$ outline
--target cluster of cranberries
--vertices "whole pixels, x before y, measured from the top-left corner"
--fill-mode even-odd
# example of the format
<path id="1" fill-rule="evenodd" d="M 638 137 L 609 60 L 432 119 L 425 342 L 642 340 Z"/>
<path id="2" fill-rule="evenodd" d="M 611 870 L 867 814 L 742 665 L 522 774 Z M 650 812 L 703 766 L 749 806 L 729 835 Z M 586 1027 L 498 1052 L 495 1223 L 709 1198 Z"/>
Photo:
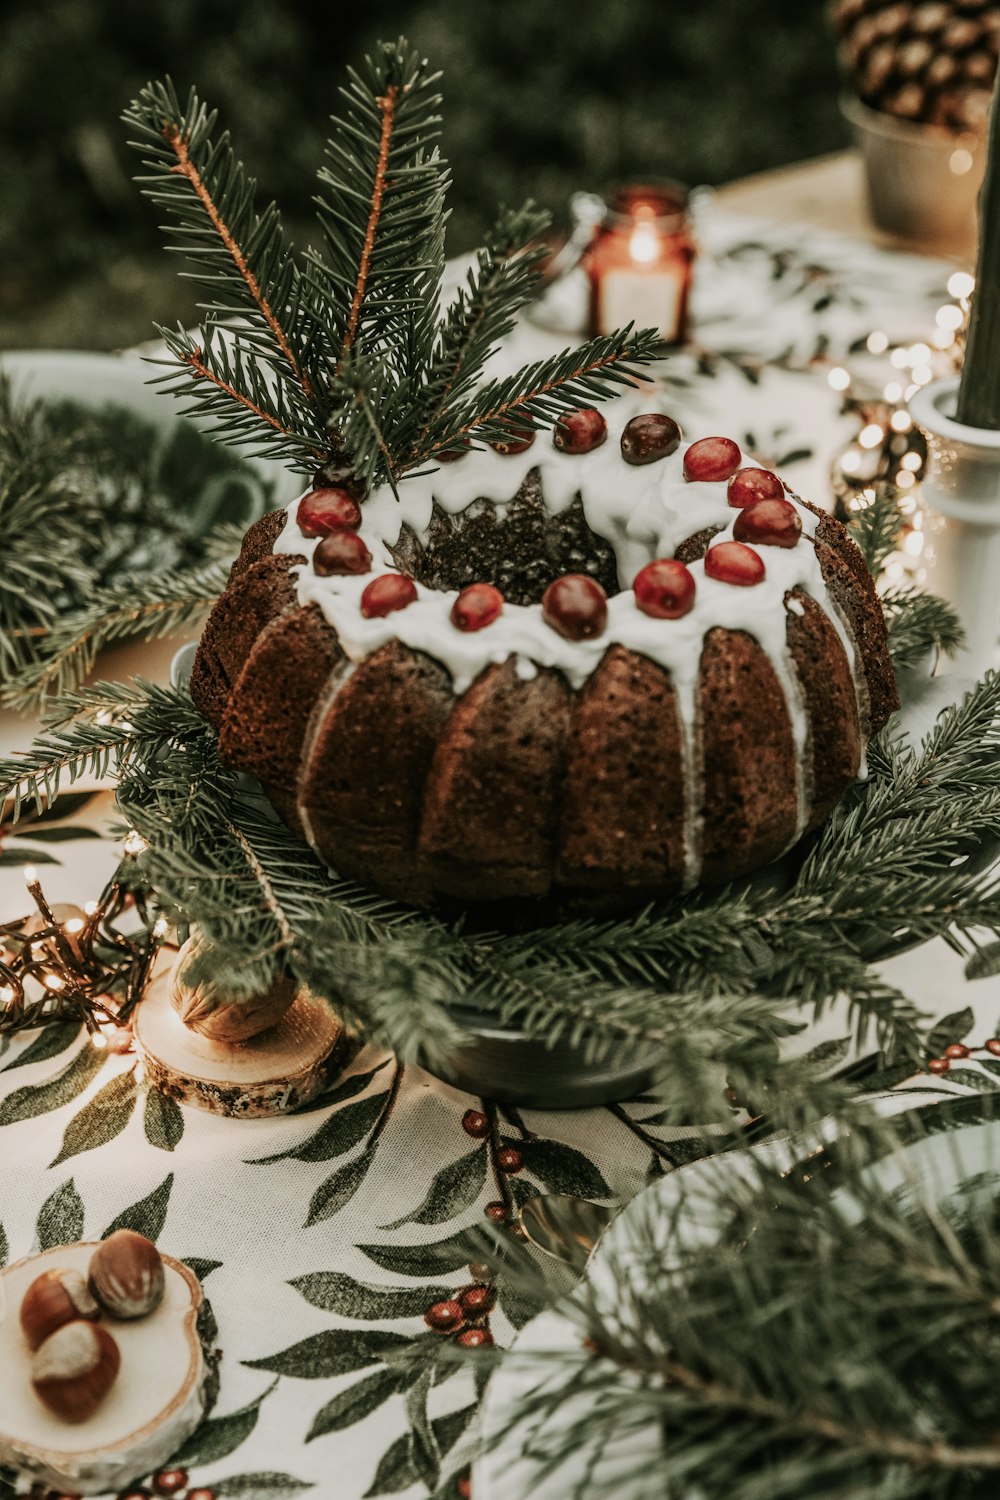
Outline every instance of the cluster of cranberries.
<path id="1" fill-rule="evenodd" d="M 215 1491 L 206 1486 L 189 1487 L 189 1475 L 184 1468 L 166 1468 L 155 1473 L 146 1485 L 133 1486 L 118 1493 L 116 1500 L 151 1500 L 155 1497 L 174 1497 L 178 1500 L 216 1500 Z M 79 1496 L 60 1494 L 49 1491 L 44 1500 L 80 1500 Z"/>
<path id="2" fill-rule="evenodd" d="M 733 539 L 708 548 L 704 560 L 706 576 L 734 586 L 752 586 L 764 580 L 766 567 L 755 546 L 795 547 L 803 530 L 798 512 L 787 499 L 782 481 L 771 470 L 745 465 L 739 445 L 727 437 L 708 437 L 690 444 L 683 457 L 683 477 L 690 482 L 726 482 L 728 504 L 741 512 L 733 526 Z M 303 536 L 320 540 L 313 557 L 313 568 L 319 576 L 368 574 L 373 566 L 370 552 L 356 529 L 361 520 L 358 489 L 346 480 L 335 485 L 321 483 L 300 501 L 296 518 Z M 594 639 L 605 631 L 608 614 L 607 596 L 599 583 L 587 574 L 566 574 L 549 585 L 542 599 L 542 617 L 551 628 L 570 641 Z M 634 579 L 635 602 L 640 610 L 653 618 L 676 619 L 686 615 L 695 605 L 695 578 L 687 566 L 676 559 L 658 559 L 645 566 Z M 620 446 L 623 459 L 632 466 L 649 464 L 675 453 L 683 437 L 679 425 L 665 413 L 645 413 L 632 418 L 622 432 Z M 560 416 L 553 429 L 552 442 L 559 451 L 580 456 L 602 445 L 608 436 L 607 421 L 597 409 L 585 408 Z M 504 595 L 490 583 L 473 583 L 459 592 L 451 612 L 451 624 L 465 633 L 489 627 L 503 613 Z M 365 618 L 380 618 L 410 606 L 418 597 L 415 582 L 404 574 L 388 573 L 375 578 L 363 591 L 360 610 Z M 501 455 L 524 453 L 533 445 L 537 433 L 531 428 L 511 426 L 509 435 L 489 445 Z M 461 458 L 471 445 L 468 438 L 435 456 L 444 463 Z"/>

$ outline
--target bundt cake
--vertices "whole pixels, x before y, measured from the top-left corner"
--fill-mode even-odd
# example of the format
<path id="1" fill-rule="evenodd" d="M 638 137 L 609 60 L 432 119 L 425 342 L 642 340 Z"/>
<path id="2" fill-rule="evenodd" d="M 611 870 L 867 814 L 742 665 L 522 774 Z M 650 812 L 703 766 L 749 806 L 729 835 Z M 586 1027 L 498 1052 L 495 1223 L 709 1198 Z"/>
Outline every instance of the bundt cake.
<path id="1" fill-rule="evenodd" d="M 550 432 L 519 432 L 488 449 L 450 454 L 440 468 L 364 497 L 343 473 L 323 473 L 297 502 L 253 525 L 201 639 L 191 685 L 196 704 L 216 726 L 225 762 L 258 778 L 279 814 L 338 872 L 419 906 L 525 898 L 566 909 L 636 902 L 739 876 L 778 857 L 825 818 L 863 767 L 867 740 L 898 706 L 880 604 L 860 554 L 841 524 L 794 496 L 771 471 L 753 466 L 730 439 L 710 437 L 688 444 L 669 416 L 640 411 L 634 396 L 562 417 Z"/>

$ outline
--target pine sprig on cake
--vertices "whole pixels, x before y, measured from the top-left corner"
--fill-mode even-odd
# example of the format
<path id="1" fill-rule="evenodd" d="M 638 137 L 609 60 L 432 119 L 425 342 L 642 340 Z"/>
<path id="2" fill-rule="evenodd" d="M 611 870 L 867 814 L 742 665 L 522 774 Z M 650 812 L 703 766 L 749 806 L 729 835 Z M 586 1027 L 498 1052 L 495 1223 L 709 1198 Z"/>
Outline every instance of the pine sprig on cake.
<path id="1" fill-rule="evenodd" d="M 323 243 L 298 256 L 286 239 L 276 204 L 255 209 L 252 184 L 208 108 L 192 90 L 183 105 L 171 81 L 147 85 L 125 115 L 149 171 L 140 180 L 147 196 L 170 215 L 178 238 L 169 247 L 185 256 L 191 277 L 208 293 L 198 334 L 160 329 L 168 351 L 161 383 L 218 423 L 218 435 L 309 472 L 327 463 L 344 464 L 368 487 L 397 482 L 458 442 L 485 443 L 600 398 L 654 357 L 659 340 L 652 330 L 597 339 L 478 393 L 475 387 L 487 359 L 533 291 L 539 255 L 535 244 L 548 219 L 532 205 L 502 215 L 459 296 L 441 311 L 448 173 L 439 153 L 438 80 L 415 50 L 403 41 L 382 45 L 341 91 L 342 113 L 333 120 L 316 202 Z"/>

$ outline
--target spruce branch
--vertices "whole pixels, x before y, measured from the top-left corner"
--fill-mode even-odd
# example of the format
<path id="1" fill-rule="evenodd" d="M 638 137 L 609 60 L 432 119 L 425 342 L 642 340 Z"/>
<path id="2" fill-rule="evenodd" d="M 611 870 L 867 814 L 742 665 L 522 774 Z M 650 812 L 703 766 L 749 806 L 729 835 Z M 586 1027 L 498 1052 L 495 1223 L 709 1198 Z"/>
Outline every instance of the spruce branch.
<path id="1" fill-rule="evenodd" d="M 919 669 L 935 651 L 953 657 L 964 645 L 964 631 L 954 610 L 942 599 L 911 586 L 905 586 L 886 590 L 882 597 L 882 606 L 887 620 L 889 649 L 896 671 Z"/>
<path id="2" fill-rule="evenodd" d="M 899 506 L 900 492 L 887 482 L 875 486 L 874 498 L 861 510 L 853 514 L 848 524 L 851 535 L 861 552 L 870 573 L 877 579 L 886 560 L 896 548 L 905 520 Z"/>

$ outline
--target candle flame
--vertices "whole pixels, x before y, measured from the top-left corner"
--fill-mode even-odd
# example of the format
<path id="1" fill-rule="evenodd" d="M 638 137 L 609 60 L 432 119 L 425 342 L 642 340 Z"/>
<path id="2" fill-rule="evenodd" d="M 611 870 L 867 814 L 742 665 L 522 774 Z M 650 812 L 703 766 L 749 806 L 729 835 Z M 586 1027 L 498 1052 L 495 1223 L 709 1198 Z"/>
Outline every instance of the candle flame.
<path id="1" fill-rule="evenodd" d="M 649 264 L 656 260 L 659 252 L 659 248 L 655 228 L 651 223 L 639 221 L 634 227 L 631 234 L 629 246 L 629 252 L 632 259 L 639 264 Z"/>

